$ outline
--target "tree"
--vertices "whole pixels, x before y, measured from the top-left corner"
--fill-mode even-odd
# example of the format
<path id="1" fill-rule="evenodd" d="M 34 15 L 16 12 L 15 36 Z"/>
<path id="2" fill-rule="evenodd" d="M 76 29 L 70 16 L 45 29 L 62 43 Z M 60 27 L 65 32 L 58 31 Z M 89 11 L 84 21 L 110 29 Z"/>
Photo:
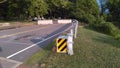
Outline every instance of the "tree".
<path id="1" fill-rule="evenodd" d="M 93 23 L 99 15 L 99 10 L 96 0 L 77 0 L 75 4 L 75 5 L 74 9 L 72 13 L 74 17 L 84 22 L 91 23 Z"/>
<path id="2" fill-rule="evenodd" d="M 32 16 L 39 16 L 37 17 L 45 15 L 48 13 L 48 7 L 47 3 L 43 0 L 30 0 L 29 9 L 28 7 L 29 15 Z"/>
<path id="3" fill-rule="evenodd" d="M 0 9 L 1 7 L 0 11 L 3 11 L 1 12 L 0 13 L 0 18 L 3 17 L 4 19 L 17 20 L 24 20 L 28 18 L 30 16 L 34 17 L 35 16 L 42 16 L 47 14 L 48 12 L 48 6 L 46 2 L 44 1 L 46 0 L 9 0 L 5 1 L 5 2 L 0 4 Z"/>
<path id="4" fill-rule="evenodd" d="M 16 19 L 14 20 L 19 19 L 25 19 L 27 16 L 27 10 L 29 6 L 28 7 L 29 1 L 27 0 L 8 0 L 6 4 L 7 6 L 7 17 L 11 19 Z"/>
<path id="5" fill-rule="evenodd" d="M 117 26 L 120 26 L 120 0 L 109 0 L 107 4 L 107 7 L 109 10 L 108 20 L 114 22 L 116 22 Z"/>
<path id="6" fill-rule="evenodd" d="M 0 3 L 0 19 L 5 20 L 5 19 L 7 16 L 7 0 L 5 1 L 6 0 L 1 0 Z"/>
<path id="7" fill-rule="evenodd" d="M 68 0 L 74 3 L 78 0 Z"/>
<path id="8" fill-rule="evenodd" d="M 48 3 L 49 7 L 49 16 L 54 17 L 56 18 L 61 17 L 63 18 L 68 16 L 69 11 L 69 7 L 71 4 L 71 2 L 67 0 L 47 0 L 46 2 Z"/>

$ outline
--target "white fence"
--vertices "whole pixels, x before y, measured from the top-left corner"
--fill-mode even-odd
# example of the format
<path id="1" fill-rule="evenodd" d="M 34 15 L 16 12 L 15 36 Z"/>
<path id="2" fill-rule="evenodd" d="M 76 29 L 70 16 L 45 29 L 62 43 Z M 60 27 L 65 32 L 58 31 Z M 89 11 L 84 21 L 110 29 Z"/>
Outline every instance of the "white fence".
<path id="1" fill-rule="evenodd" d="M 38 25 L 43 25 L 50 24 L 54 24 L 54 21 L 55 20 L 38 20 Z M 63 24 L 72 23 L 72 20 L 70 19 L 63 19 L 61 20 L 57 20 L 55 21 L 56 23 L 55 24 Z"/>
<path id="2" fill-rule="evenodd" d="M 53 24 L 53 21 L 51 20 L 38 20 L 38 25 L 44 25 L 49 24 Z"/>
<path id="3" fill-rule="evenodd" d="M 72 23 L 72 20 L 70 19 L 65 19 L 61 20 L 58 20 L 59 25 L 60 24 L 63 24 Z"/>

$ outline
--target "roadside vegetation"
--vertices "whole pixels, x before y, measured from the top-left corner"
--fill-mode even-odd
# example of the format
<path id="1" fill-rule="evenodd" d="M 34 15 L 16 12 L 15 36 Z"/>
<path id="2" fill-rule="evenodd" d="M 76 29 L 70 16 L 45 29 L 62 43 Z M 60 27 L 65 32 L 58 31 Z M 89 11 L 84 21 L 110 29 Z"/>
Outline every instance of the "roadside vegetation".
<path id="1" fill-rule="evenodd" d="M 78 31 L 78 35 L 76 39 L 74 39 L 74 55 L 72 56 L 65 54 L 63 54 L 52 52 L 52 47 L 55 46 L 55 43 L 50 44 L 44 48 L 39 51 L 39 52 L 35 54 L 30 58 L 29 59 L 29 60 L 25 62 L 22 66 L 34 67 L 35 66 L 39 68 L 39 67 L 52 68 L 119 68 L 120 66 L 120 41 L 116 40 L 111 36 L 106 35 L 89 29 L 85 28 L 83 28 L 79 27 Z"/>

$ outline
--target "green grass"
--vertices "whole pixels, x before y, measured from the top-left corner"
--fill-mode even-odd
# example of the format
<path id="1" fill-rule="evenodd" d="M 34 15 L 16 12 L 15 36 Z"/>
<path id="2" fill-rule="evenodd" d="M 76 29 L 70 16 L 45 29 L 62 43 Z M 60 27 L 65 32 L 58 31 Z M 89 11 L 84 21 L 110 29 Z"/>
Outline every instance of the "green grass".
<path id="1" fill-rule="evenodd" d="M 88 29 L 82 28 L 79 27 L 78 31 L 78 35 L 76 39 L 74 41 L 74 55 L 72 56 L 70 56 L 66 54 L 53 53 L 51 50 L 52 50 L 52 46 L 54 46 L 54 43 L 50 45 L 49 45 L 41 50 L 30 58 L 26 63 L 25 61 L 25 64 L 32 65 L 36 63 L 41 64 L 45 64 L 46 68 L 119 68 L 120 66 L 120 41 L 114 40 L 114 38 L 110 36 L 93 31 Z"/>
<path id="2" fill-rule="evenodd" d="M 47 58 L 48 55 L 51 54 L 52 49 L 53 45 L 56 45 L 53 43 L 48 44 L 50 45 L 45 46 L 45 47 L 40 49 L 40 51 L 39 51 L 35 54 L 30 57 L 25 63 L 25 65 L 32 65 L 37 63 L 43 59 L 43 58 Z"/>

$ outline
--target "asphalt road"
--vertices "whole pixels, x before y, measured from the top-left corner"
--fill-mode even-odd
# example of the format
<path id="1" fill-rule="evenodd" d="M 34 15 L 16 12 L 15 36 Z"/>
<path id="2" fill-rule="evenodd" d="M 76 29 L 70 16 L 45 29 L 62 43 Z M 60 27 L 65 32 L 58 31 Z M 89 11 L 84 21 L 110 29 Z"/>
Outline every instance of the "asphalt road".
<path id="1" fill-rule="evenodd" d="M 23 62 L 29 58 L 29 56 L 30 56 L 39 50 L 44 46 L 55 39 L 59 34 L 61 32 L 65 30 L 71 26 L 71 24 L 54 24 L 52 25 L 38 25 L 23 27 L 14 29 L 4 30 L 0 31 L 0 57 L 2 57 L 13 60 Z"/>

